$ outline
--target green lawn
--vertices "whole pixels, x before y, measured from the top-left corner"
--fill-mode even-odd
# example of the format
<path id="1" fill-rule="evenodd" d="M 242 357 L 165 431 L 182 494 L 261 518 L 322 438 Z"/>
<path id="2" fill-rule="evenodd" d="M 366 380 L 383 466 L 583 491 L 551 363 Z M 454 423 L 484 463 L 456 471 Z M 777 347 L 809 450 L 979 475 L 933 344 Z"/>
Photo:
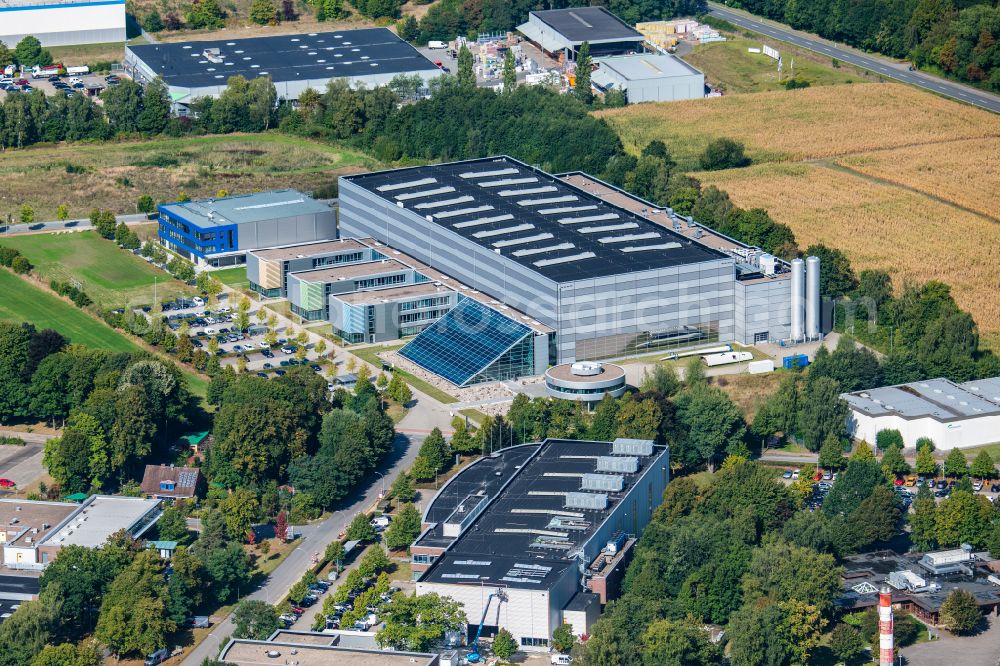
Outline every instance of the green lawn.
<path id="1" fill-rule="evenodd" d="M 743 38 L 731 38 L 725 42 L 716 42 L 695 46 L 693 52 L 684 56 L 685 60 L 705 73 L 706 81 L 728 93 L 750 93 L 784 89 L 784 82 L 792 77 L 792 60 L 795 78 L 808 81 L 811 85 L 830 85 L 869 80 L 876 78 L 852 67 L 845 65 L 834 68 L 831 60 L 782 44 L 775 45 L 782 54 L 783 64 L 782 80 L 778 80 L 777 61 L 760 53 L 749 53 L 748 48 L 761 48 L 763 40 L 751 40 Z"/>
<path id="2" fill-rule="evenodd" d="M 73 306 L 29 284 L 6 270 L 0 270 L 0 319 L 29 322 L 40 328 L 51 328 L 68 337 L 72 342 L 96 348 L 127 352 L 139 352 L 139 347 L 118 332 Z"/>
<path id="3" fill-rule="evenodd" d="M 249 287 L 249 282 L 247 278 L 246 267 L 243 266 L 213 271 L 211 275 L 227 286 L 238 289 Z"/>
<path id="4" fill-rule="evenodd" d="M 39 275 L 47 280 L 79 281 L 83 289 L 95 302 L 104 307 L 115 307 L 152 304 L 155 298 L 162 301 L 184 294 L 193 294 L 194 290 L 138 257 L 120 248 L 112 242 L 101 238 L 93 230 L 74 233 L 46 234 L 14 236 L 2 239 L 2 244 L 19 250 L 34 264 Z"/>

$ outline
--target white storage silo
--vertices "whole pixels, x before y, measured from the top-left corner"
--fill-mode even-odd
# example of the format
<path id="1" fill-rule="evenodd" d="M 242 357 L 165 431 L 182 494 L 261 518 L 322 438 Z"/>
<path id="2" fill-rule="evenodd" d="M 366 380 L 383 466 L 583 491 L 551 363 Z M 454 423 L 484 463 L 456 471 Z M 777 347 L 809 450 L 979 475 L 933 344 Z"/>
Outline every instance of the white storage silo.
<path id="1" fill-rule="evenodd" d="M 800 257 L 791 261 L 791 324 L 790 335 L 793 342 L 801 341 L 804 336 L 805 298 L 805 263 Z"/>
<path id="2" fill-rule="evenodd" d="M 820 259 L 815 256 L 811 256 L 806 259 L 806 318 L 805 333 L 807 339 L 814 340 L 820 338 Z"/>

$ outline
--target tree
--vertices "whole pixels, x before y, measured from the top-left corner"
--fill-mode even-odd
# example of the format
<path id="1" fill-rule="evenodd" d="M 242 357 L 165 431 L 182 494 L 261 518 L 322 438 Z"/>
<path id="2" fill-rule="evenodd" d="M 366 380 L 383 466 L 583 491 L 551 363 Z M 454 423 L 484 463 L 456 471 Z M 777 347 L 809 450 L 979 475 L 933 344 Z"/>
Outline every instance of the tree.
<path id="1" fill-rule="evenodd" d="M 147 32 L 154 33 L 162 31 L 165 27 L 161 16 L 157 10 L 153 8 L 146 16 L 142 23 L 142 28 Z"/>
<path id="2" fill-rule="evenodd" d="M 508 660 L 518 651 L 518 645 L 512 634 L 508 630 L 501 628 L 494 639 L 492 646 L 493 653 L 499 658 L 504 661 Z"/>
<path id="3" fill-rule="evenodd" d="M 836 565 L 832 555 L 817 552 L 811 549 L 793 545 L 778 538 L 764 544 L 753 551 L 748 569 L 743 579 L 744 603 L 750 603 L 754 600 L 769 597 L 781 602 L 806 599 L 825 616 L 832 612 L 834 600 L 841 594 L 841 568 Z M 810 571 L 810 576 L 803 576 L 795 572 Z"/>
<path id="4" fill-rule="evenodd" d="M 397 23 L 397 34 L 403 41 L 412 42 L 419 37 L 419 27 L 416 18 L 412 15 L 408 15 Z"/>
<path id="5" fill-rule="evenodd" d="M 343 543 L 338 540 L 334 540 L 325 548 L 324 557 L 327 561 L 334 563 L 336 570 L 340 570 L 340 564 L 346 555 L 346 551 Z"/>
<path id="6" fill-rule="evenodd" d="M 397 476 L 390 488 L 390 495 L 399 502 L 406 503 L 413 502 L 416 497 L 416 492 L 412 480 L 408 474 L 404 471 Z"/>
<path id="7" fill-rule="evenodd" d="M 64 643 L 56 645 L 47 645 L 31 659 L 30 666 L 100 666 L 101 662 L 100 654 L 96 646 L 91 641 L 77 645 L 69 643 Z"/>
<path id="8" fill-rule="evenodd" d="M 464 43 L 459 50 L 457 61 L 457 81 L 459 86 L 467 90 L 476 88 L 476 75 L 474 69 L 473 55 Z"/>
<path id="9" fill-rule="evenodd" d="M 234 638 L 257 640 L 265 640 L 280 627 L 280 623 L 277 611 L 274 607 L 261 600 L 252 600 L 244 599 L 238 604 L 233 615 L 233 620 L 235 627 L 233 634 Z"/>
<path id="10" fill-rule="evenodd" d="M 253 524 L 257 519 L 259 511 L 259 503 L 256 493 L 246 488 L 237 488 L 219 504 L 219 509 L 224 516 L 229 533 L 233 538 L 240 538 L 251 530 Z"/>
<path id="11" fill-rule="evenodd" d="M 686 434 L 678 446 L 677 459 L 690 468 L 706 462 L 711 468 L 725 453 L 747 454 L 744 442 L 746 427 L 740 410 L 722 390 L 706 385 L 700 384 L 681 393 L 676 400 L 678 420 Z"/>
<path id="12" fill-rule="evenodd" d="M 432 646 L 437 645 L 445 636 L 446 632 L 459 630 L 466 626 L 468 619 L 461 605 L 452 598 L 430 593 L 428 594 L 407 596 L 402 594 L 396 594 L 382 609 L 380 616 L 384 622 L 384 628 L 376 634 L 376 640 L 380 647 L 389 647 L 397 650 L 426 651 Z"/>
<path id="13" fill-rule="evenodd" d="M 64 221 L 68 218 L 69 214 L 69 210 L 67 204 L 60 204 L 57 208 L 56 212 L 56 216 L 59 221 Z"/>
<path id="14" fill-rule="evenodd" d="M 707 377 L 705 373 L 705 366 L 699 357 L 692 357 L 685 363 L 684 370 L 684 383 L 688 388 L 698 385 L 707 383 Z"/>
<path id="15" fill-rule="evenodd" d="M 11 264 L 11 267 L 14 272 L 18 274 L 28 274 L 33 268 L 33 266 L 27 258 L 19 255 L 20 256 L 15 257 Z"/>
<path id="16" fill-rule="evenodd" d="M 986 480 L 994 478 L 997 474 L 996 466 L 988 450 L 982 449 L 973 461 L 970 468 L 970 473 L 972 477 Z"/>
<path id="17" fill-rule="evenodd" d="M 918 475 L 932 477 L 936 475 L 938 467 L 937 463 L 933 455 L 933 449 L 927 446 L 918 448 L 916 457 L 915 466 Z"/>
<path id="18" fill-rule="evenodd" d="M 641 661 L 637 662 L 647 666 L 710 666 L 721 663 L 721 650 L 710 642 L 708 632 L 691 619 L 680 621 L 658 620 L 649 625 L 640 637 Z M 561 652 L 568 652 L 568 650 L 555 648 Z M 572 633 L 568 632 L 569 638 L 573 639 Z"/>
<path id="19" fill-rule="evenodd" d="M 377 540 L 378 536 L 367 515 L 363 513 L 359 513 L 353 518 L 346 531 L 345 536 L 347 540 L 355 540 L 365 542 L 372 542 Z"/>
<path id="20" fill-rule="evenodd" d="M 162 78 L 156 77 L 146 87 L 143 93 L 143 108 L 137 120 L 137 127 L 139 131 L 152 135 L 162 133 L 166 127 L 170 117 L 171 101 L 168 88 Z"/>
<path id="21" fill-rule="evenodd" d="M 187 16 L 187 21 L 190 26 L 194 28 L 217 28 L 222 27 L 225 15 L 216 0 L 196 0 Z"/>
<path id="22" fill-rule="evenodd" d="M 421 445 L 418 456 L 426 458 L 436 473 L 446 468 L 450 462 L 451 452 L 440 430 L 436 426 Z"/>
<path id="23" fill-rule="evenodd" d="M 278 23 L 278 12 L 272 0 L 253 0 L 250 7 L 249 16 L 252 21 L 260 25 L 274 25 Z"/>
<path id="24" fill-rule="evenodd" d="M 51 55 L 48 51 L 43 49 L 39 40 L 33 36 L 27 35 L 20 40 L 14 49 L 13 56 L 14 61 L 18 64 L 29 68 L 35 65 L 40 65 L 44 66 L 52 63 Z"/>
<path id="25" fill-rule="evenodd" d="M 505 55 L 502 70 L 502 74 L 503 92 L 512 92 L 517 85 L 517 79 L 515 59 L 512 50 L 508 49 Z"/>
<path id="26" fill-rule="evenodd" d="M 872 491 L 870 495 L 860 502 L 857 508 L 847 516 L 847 522 L 854 540 L 853 547 L 862 548 L 879 541 L 888 541 L 895 534 L 900 512 L 898 506 L 898 500 L 894 492 L 886 485 L 878 485 Z"/>
<path id="27" fill-rule="evenodd" d="M 822 637 L 822 631 L 828 622 L 821 614 L 816 606 L 793 598 L 781 604 L 784 617 L 782 623 L 777 629 L 785 639 L 793 658 L 793 663 L 808 664 L 811 652 L 820 644 Z"/>
<path id="28" fill-rule="evenodd" d="M 953 448 L 947 457 L 944 463 L 944 472 L 946 476 L 957 477 L 963 477 L 968 476 L 969 472 L 968 462 L 964 453 L 961 449 Z"/>
<path id="29" fill-rule="evenodd" d="M 844 623 L 839 623 L 831 632 L 829 645 L 832 652 L 841 660 L 845 662 L 851 662 L 865 651 L 866 643 L 859 630 L 852 626 Z"/>
<path id="30" fill-rule="evenodd" d="M 591 77 L 593 66 L 592 59 L 590 55 L 590 47 L 589 42 L 584 41 L 579 48 L 576 59 L 574 93 L 577 99 L 584 104 L 589 106 L 593 101 L 593 94 L 591 82 Z"/>
<path id="31" fill-rule="evenodd" d="M 821 468 L 835 471 L 841 469 L 846 465 L 847 461 L 843 454 L 843 445 L 839 437 L 830 434 L 825 440 L 819 451 L 819 457 L 818 461 Z"/>
<path id="32" fill-rule="evenodd" d="M 284 542 L 287 538 L 287 533 L 288 527 L 286 513 L 280 510 L 276 517 L 275 526 L 275 535 L 278 540 Z"/>
<path id="33" fill-rule="evenodd" d="M 385 550 L 380 545 L 376 544 L 368 548 L 360 560 L 358 566 L 358 571 L 367 578 L 375 577 L 380 573 L 389 569 L 391 563 Z"/>
<path id="34" fill-rule="evenodd" d="M 21 224 L 29 225 L 33 223 L 35 219 L 35 214 L 33 209 L 30 205 L 25 203 L 20 207 L 19 218 Z"/>
<path id="35" fill-rule="evenodd" d="M 788 663 L 790 656 L 787 644 L 780 632 L 776 630 L 784 621 L 784 615 L 778 603 L 746 603 L 734 614 L 726 632 L 729 639 L 730 663 L 734 666 L 783 666 Z M 770 631 L 761 631 L 762 627 L 775 628 Z"/>
<path id="36" fill-rule="evenodd" d="M 911 469 L 909 465 L 904 458 L 899 448 L 891 447 L 884 452 L 884 454 L 881 462 L 882 468 L 888 476 L 893 478 L 910 473 Z"/>
<path id="37" fill-rule="evenodd" d="M 870 462 L 877 460 L 875 454 L 870 445 L 866 442 L 862 440 L 857 445 L 849 460 L 867 461 Z"/>
<path id="38" fill-rule="evenodd" d="M 958 634 L 968 634 L 974 632 L 982 621 L 982 615 L 975 598 L 970 592 L 960 589 L 955 589 L 948 596 L 940 609 L 941 624 L 945 626 L 952 632 Z"/>
<path id="39" fill-rule="evenodd" d="M 681 389 L 681 383 L 673 366 L 659 365 L 653 365 L 652 371 L 648 371 L 644 374 L 641 389 L 644 392 L 658 392 L 667 397 L 675 395 Z"/>
<path id="40" fill-rule="evenodd" d="M 892 429 L 884 429 L 878 431 L 876 435 L 876 448 L 882 451 L 886 451 L 890 448 L 902 449 L 904 446 L 904 441 L 902 435 L 898 430 Z"/>
<path id="41" fill-rule="evenodd" d="M 191 539 L 191 534 L 187 526 L 185 517 L 176 505 L 166 506 L 160 518 L 156 524 L 157 532 L 160 540 L 171 541 L 176 541 L 182 545 L 187 545 Z"/>
<path id="42" fill-rule="evenodd" d="M 176 625 L 166 614 L 168 597 L 163 562 L 155 551 L 147 550 L 136 555 L 132 562 L 111 584 L 101 603 L 101 609 L 94 635 L 96 639 L 117 654 L 143 653 L 148 654 L 166 646 L 166 636 L 176 629 Z"/>
<path id="43" fill-rule="evenodd" d="M 936 545 L 936 504 L 933 494 L 927 485 L 922 485 L 918 491 L 913 504 L 913 513 L 910 517 L 911 538 L 916 549 L 923 551 L 931 550 Z"/>
<path id="44" fill-rule="evenodd" d="M 551 643 L 553 648 L 556 652 L 567 654 L 571 651 L 576 642 L 576 638 L 573 633 L 571 625 L 563 623 L 553 631 L 552 639 Z"/>
<path id="45" fill-rule="evenodd" d="M 407 503 L 402 506 L 389 526 L 385 534 L 385 545 L 391 549 L 408 549 L 420 534 L 422 521 L 419 513 L 412 503 Z"/>
<path id="46" fill-rule="evenodd" d="M 831 435 L 839 437 L 845 428 L 848 409 L 847 403 L 840 396 L 840 387 L 836 381 L 828 377 L 818 377 L 807 382 L 805 390 L 799 403 L 800 407 L 798 424 L 804 445 L 811 451 L 817 451 L 825 440 Z"/>
<path id="47" fill-rule="evenodd" d="M 846 516 L 853 512 L 865 499 L 871 495 L 875 487 L 886 484 L 886 479 L 878 462 L 852 459 L 838 478 L 823 504 L 823 511 L 829 516 L 842 515 Z"/>
<path id="48" fill-rule="evenodd" d="M 728 138 L 719 138 L 711 141 L 704 150 L 699 159 L 701 168 L 705 170 L 719 170 L 744 167 L 749 165 L 751 161 L 745 154 L 745 149 L 742 143 Z"/>

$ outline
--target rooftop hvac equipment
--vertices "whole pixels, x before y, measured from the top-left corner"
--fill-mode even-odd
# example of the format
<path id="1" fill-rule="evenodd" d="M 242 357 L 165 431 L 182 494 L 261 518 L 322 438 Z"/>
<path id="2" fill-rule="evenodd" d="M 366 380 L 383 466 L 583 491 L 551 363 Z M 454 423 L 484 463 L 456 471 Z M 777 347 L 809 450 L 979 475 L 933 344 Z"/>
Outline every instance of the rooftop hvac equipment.
<path id="1" fill-rule="evenodd" d="M 596 474 L 586 473 L 582 475 L 581 484 L 581 490 L 598 490 L 616 492 L 621 492 L 624 486 L 624 478 L 619 475 Z"/>
<path id="2" fill-rule="evenodd" d="M 621 438 L 616 438 L 612 444 L 612 453 L 616 455 L 625 455 L 648 456 L 652 455 L 654 445 L 653 440 Z"/>
<path id="3" fill-rule="evenodd" d="M 806 326 L 805 334 L 808 340 L 818 339 L 820 335 L 820 258 L 813 256 L 806 258 L 806 314 L 805 318 Z"/>
<path id="4" fill-rule="evenodd" d="M 565 508 L 577 508 L 595 510 L 605 510 L 608 505 L 608 495 L 603 493 L 567 492 L 565 499 Z"/>
<path id="5" fill-rule="evenodd" d="M 571 364 L 571 374 L 579 376 L 593 376 L 601 374 L 602 370 L 602 364 L 595 362 L 579 362 Z"/>
<path id="6" fill-rule="evenodd" d="M 776 271 L 776 259 L 772 254 L 764 253 L 759 257 L 758 262 L 762 272 L 766 275 L 774 275 Z"/>
<path id="7" fill-rule="evenodd" d="M 802 340 L 805 334 L 804 322 L 805 310 L 805 262 L 800 258 L 796 258 L 791 263 L 791 325 L 790 336 L 793 341 L 797 342 Z"/>
<path id="8" fill-rule="evenodd" d="M 219 48 L 205 48 L 202 54 L 205 58 L 211 62 L 216 64 L 224 62 L 224 57 L 223 57 Z"/>
<path id="9" fill-rule="evenodd" d="M 637 457 L 622 457 L 600 456 L 597 458 L 596 471 L 601 472 L 615 472 L 628 473 L 632 474 L 637 472 L 639 468 L 639 461 Z"/>

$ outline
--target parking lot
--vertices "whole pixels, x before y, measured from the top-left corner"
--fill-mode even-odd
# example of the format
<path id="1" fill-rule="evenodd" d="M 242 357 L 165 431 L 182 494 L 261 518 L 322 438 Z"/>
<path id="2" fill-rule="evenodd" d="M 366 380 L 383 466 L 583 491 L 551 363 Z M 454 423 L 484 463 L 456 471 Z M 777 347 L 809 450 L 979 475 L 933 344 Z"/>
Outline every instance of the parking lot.
<path id="1" fill-rule="evenodd" d="M 19 606 L 23 602 L 19 600 L 4 599 L 0 598 L 0 622 L 5 621 Z"/>
<path id="2" fill-rule="evenodd" d="M 336 365 L 326 360 L 323 365 L 317 363 L 318 356 L 312 344 L 307 345 L 304 359 L 299 360 L 297 353 L 300 345 L 295 341 L 287 339 L 285 327 L 278 326 L 275 331 L 278 340 L 271 346 L 264 340 L 269 328 L 257 318 L 259 304 L 253 304 L 248 312 L 250 325 L 241 333 L 235 324 L 235 309 L 225 301 L 215 306 L 207 306 L 190 301 L 183 301 L 164 305 L 163 316 L 167 318 L 167 325 L 176 332 L 187 322 L 189 333 L 195 348 L 209 352 L 213 339 L 218 347 L 216 353 L 222 366 L 236 366 L 241 357 L 246 360 L 246 370 L 265 377 L 283 375 L 289 368 L 299 365 L 308 365 L 331 383 L 331 376 L 336 374 Z"/>
<path id="3" fill-rule="evenodd" d="M 22 89 L 27 92 L 34 90 L 41 90 L 48 96 L 53 96 L 59 94 L 86 95 L 95 96 L 108 87 L 107 76 L 100 74 L 62 75 L 58 77 L 58 81 L 49 81 L 51 77 L 34 79 L 29 72 L 20 75 L 16 74 L 12 77 L 0 77 L 5 83 L 0 86 L 0 102 L 11 89 Z M 18 84 L 19 81 L 27 81 L 27 88 L 22 84 Z M 11 78 L 11 83 L 6 83 L 6 78 Z"/>

